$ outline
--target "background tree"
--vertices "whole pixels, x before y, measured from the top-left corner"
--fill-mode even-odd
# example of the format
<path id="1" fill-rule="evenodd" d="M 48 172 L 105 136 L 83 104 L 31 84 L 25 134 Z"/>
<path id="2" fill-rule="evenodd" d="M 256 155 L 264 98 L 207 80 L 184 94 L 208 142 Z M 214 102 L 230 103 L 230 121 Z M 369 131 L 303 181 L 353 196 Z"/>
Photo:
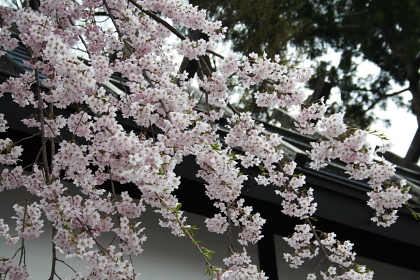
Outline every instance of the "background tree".
<path id="1" fill-rule="evenodd" d="M 415 0 L 318 0 L 314 1 L 294 0 L 266 0 L 262 1 L 248 0 L 221 1 L 217 0 L 208 1 L 192 0 L 190 2 L 206 8 L 211 16 L 220 20 L 228 27 L 228 39 L 232 41 L 234 50 L 245 53 L 254 52 L 260 53 L 265 52 L 271 57 L 278 52 L 283 58 L 290 51 L 290 47 L 296 48 L 296 54 L 305 54 L 308 59 L 315 59 L 321 57 L 331 48 L 342 55 L 338 67 L 332 66 L 330 61 L 324 59 L 318 63 L 315 74 L 310 86 L 314 88 L 316 79 L 322 78 L 340 88 L 342 103 L 333 104 L 332 109 L 336 111 L 346 108 L 346 122 L 361 127 L 368 127 L 376 118 L 372 111 L 373 108 L 386 109 L 388 100 L 394 101 L 398 107 L 410 107 L 420 123 L 420 23 L 417 19 L 420 15 L 420 2 Z M 371 75 L 355 78 L 360 61 L 370 61 L 380 68 L 380 73 L 376 76 Z M 401 94 L 409 90 L 413 98 L 409 103 L 405 103 Z M 395 84 L 404 88 L 394 93 L 393 88 Z"/>

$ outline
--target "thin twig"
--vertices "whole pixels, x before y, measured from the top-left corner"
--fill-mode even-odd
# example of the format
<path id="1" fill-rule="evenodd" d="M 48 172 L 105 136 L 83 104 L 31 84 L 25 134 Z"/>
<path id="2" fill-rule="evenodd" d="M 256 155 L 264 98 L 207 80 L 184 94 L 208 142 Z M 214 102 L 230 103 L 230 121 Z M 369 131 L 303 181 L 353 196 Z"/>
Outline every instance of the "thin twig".
<path id="1" fill-rule="evenodd" d="M 232 104 L 228 102 L 227 104 L 228 108 L 230 108 L 236 115 L 240 115 L 240 112 L 235 108 L 234 108 Z"/>
<path id="2" fill-rule="evenodd" d="M 127 0 L 140 10 L 152 18 L 156 21 L 164 26 L 179 38 L 182 40 L 188 39 L 186 37 L 177 30 L 171 25 L 167 22 L 153 13 L 153 12 L 143 9 L 143 7 L 134 1 L 132 0 Z"/>
<path id="3" fill-rule="evenodd" d="M 210 112 L 209 103 L 208 94 L 207 90 L 202 89 L 204 90 L 203 91 L 205 95 L 205 99 L 206 111 L 208 115 L 209 116 L 210 116 Z M 204 69 L 202 65 L 201 64 L 201 60 L 197 60 L 197 63 L 199 68 L 203 73 L 203 69 Z M 214 126 L 212 125 L 214 124 L 210 123 L 212 127 Z M 211 75 L 211 74 L 208 76 L 206 75 L 208 77 L 212 76 Z M 202 74 L 203 75 L 204 77 L 204 74 Z"/>
<path id="4" fill-rule="evenodd" d="M 95 243 L 98 247 L 99 249 L 102 253 L 103 254 L 107 256 L 114 261 L 115 261 L 110 254 L 96 239 L 93 235 L 89 227 L 84 224 L 78 217 L 74 218 L 77 220 L 88 235 L 93 239 Z"/>
<path id="5" fill-rule="evenodd" d="M 388 94 L 381 94 L 380 97 L 375 100 L 365 111 L 366 112 L 371 110 L 381 101 L 385 98 L 386 98 L 398 95 L 404 92 L 409 90 L 409 88 L 407 88 L 400 90 L 400 91 Z M 368 90 L 366 91 L 370 91 L 372 90 Z"/>
<path id="6" fill-rule="evenodd" d="M 320 239 L 318 235 L 309 218 L 306 218 L 305 221 L 310 227 L 319 245 L 319 246 L 324 253 L 326 257 L 327 263 L 328 261 L 329 266 L 332 266 L 332 264 L 331 260 L 330 260 L 327 252 L 324 245 L 322 244 Z"/>
<path id="7" fill-rule="evenodd" d="M 55 151 L 55 142 L 53 138 L 51 138 L 50 141 L 50 154 L 51 158 L 50 163 L 50 173 L 52 174 L 53 172 Z M 53 116 L 53 104 L 50 103 L 49 106 L 49 112 L 50 116 Z"/>
<path id="8" fill-rule="evenodd" d="M 111 172 L 111 168 L 112 167 L 108 166 L 108 170 L 110 178 L 111 187 L 112 193 L 114 200 L 115 201 L 117 201 L 117 197 L 115 187 L 112 176 Z M 120 220 L 122 215 L 119 212 L 117 207 L 115 207 L 115 210 L 117 214 L 118 227 L 121 227 L 121 220 Z M 112 245 L 113 240 L 118 236 L 116 234 L 115 236 L 112 240 L 111 243 Z M 124 240 L 123 240 L 120 238 L 119 237 L 120 242 L 124 243 Z M 121 259 L 122 261 L 122 257 L 121 255 Z M 121 250 L 122 252 L 122 247 Z"/>
<path id="9" fill-rule="evenodd" d="M 228 249 L 228 257 L 229 257 L 233 254 L 237 252 L 238 251 L 234 248 L 232 238 L 232 221 L 229 209 L 229 206 L 226 212 L 228 220 L 228 226 L 229 224 L 228 231 L 228 239 L 229 244 Z"/>
<path id="10" fill-rule="evenodd" d="M 207 52 L 214 55 L 220 57 L 218 58 L 224 59 L 224 56 L 214 51 L 207 49 L 206 48 L 206 52 Z"/>
<path id="11" fill-rule="evenodd" d="M 171 211 L 175 219 L 175 220 L 183 230 L 183 231 L 186 236 L 197 248 L 202 255 L 206 263 L 206 265 L 209 269 L 213 271 L 213 273 L 217 269 L 210 263 L 209 258 L 205 252 L 203 251 L 203 247 L 197 244 L 199 243 L 195 240 L 195 239 L 191 234 L 187 227 L 178 217 L 178 215 L 173 208 L 169 207 L 163 199 L 159 194 L 155 192 L 156 197 L 160 200 L 161 203 L 166 209 Z"/>
<path id="12" fill-rule="evenodd" d="M 42 153 L 45 176 L 46 182 L 48 182 L 50 178 L 49 171 L 49 166 L 48 162 L 46 146 L 45 129 L 45 122 L 43 109 L 43 100 L 42 95 L 40 89 L 41 88 L 38 69 L 35 69 L 36 83 L 37 87 L 38 103 L 38 108 L 40 120 L 41 137 L 42 141 Z"/>
<path id="13" fill-rule="evenodd" d="M 152 88 L 156 88 L 155 87 L 152 81 L 147 73 L 147 71 L 151 72 L 151 71 L 147 69 L 143 69 L 142 73 L 144 77 Z M 162 107 L 164 112 L 165 112 L 165 117 L 170 120 L 170 117 L 165 105 L 162 99 L 159 99 L 159 103 L 160 103 Z"/>
<path id="14" fill-rule="evenodd" d="M 14 147 L 16 145 L 23 141 L 28 140 L 32 138 L 40 135 L 42 133 L 37 133 L 35 134 L 34 134 L 30 136 L 23 138 L 19 140 L 14 143 L 13 144 Z"/>
<path id="15" fill-rule="evenodd" d="M 122 33 L 121 33 L 117 24 L 115 18 L 112 13 L 110 8 L 106 0 L 103 0 L 104 5 L 107 10 L 109 16 L 114 26 L 115 27 L 119 37 L 122 38 Z"/>
<path id="16" fill-rule="evenodd" d="M 62 263 L 72 270 L 75 274 L 76 272 L 77 271 L 66 262 L 62 260 L 58 259 L 56 260 Z"/>
<path id="17" fill-rule="evenodd" d="M 204 71 L 205 75 L 209 78 L 212 76 L 212 72 L 203 57 L 204 56 L 199 56 L 199 63 L 200 61 L 199 66 L 200 64 L 202 68 L 204 65 Z"/>
<path id="18" fill-rule="evenodd" d="M 91 54 L 89 50 L 88 49 L 87 44 L 83 37 L 80 35 L 78 36 L 85 48 L 85 50 L 88 55 L 89 59 L 91 59 Z M 74 27 L 75 25 L 73 21 L 69 15 L 68 18 L 70 22 Z"/>

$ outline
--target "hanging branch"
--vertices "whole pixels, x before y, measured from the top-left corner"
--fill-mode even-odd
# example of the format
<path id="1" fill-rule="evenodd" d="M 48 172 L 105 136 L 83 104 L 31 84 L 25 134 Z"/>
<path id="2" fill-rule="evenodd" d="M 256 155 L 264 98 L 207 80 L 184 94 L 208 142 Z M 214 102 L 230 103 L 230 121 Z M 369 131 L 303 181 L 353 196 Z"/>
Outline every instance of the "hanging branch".
<path id="1" fill-rule="evenodd" d="M 45 136 L 45 127 L 44 110 L 43 106 L 44 104 L 41 92 L 41 88 L 38 69 L 35 69 L 36 83 L 37 92 L 38 100 L 38 111 L 40 119 L 41 138 L 42 140 L 42 160 L 44 168 L 43 167 L 45 174 L 45 178 L 46 182 L 49 182 L 50 178 L 48 159 L 47 154 L 47 150 L 46 146 L 47 140 Z"/>
<path id="2" fill-rule="evenodd" d="M 175 208 L 169 207 L 164 200 L 159 194 L 155 192 L 156 197 L 157 197 L 163 206 L 172 213 L 175 220 L 181 228 L 184 234 L 196 247 L 200 253 L 203 257 L 205 261 L 207 269 L 206 274 L 210 274 L 213 272 L 219 272 L 220 270 L 219 268 L 214 266 L 210 263 L 211 257 L 214 253 L 214 251 L 211 251 L 206 248 L 199 245 L 199 241 L 196 240 L 194 236 L 193 232 L 196 228 L 185 225 L 179 218 L 179 210 L 181 206 L 181 204 L 180 204 Z"/>

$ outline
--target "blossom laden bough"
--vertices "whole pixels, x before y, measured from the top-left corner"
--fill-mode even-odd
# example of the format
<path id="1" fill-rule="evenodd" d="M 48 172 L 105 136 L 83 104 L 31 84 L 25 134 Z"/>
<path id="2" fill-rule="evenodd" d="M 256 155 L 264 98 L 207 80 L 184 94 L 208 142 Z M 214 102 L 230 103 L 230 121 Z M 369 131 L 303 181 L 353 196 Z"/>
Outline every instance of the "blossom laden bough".
<path id="1" fill-rule="evenodd" d="M 371 279 L 372 273 L 355 264 L 351 242 L 338 242 L 333 233 L 318 233 L 309 220 L 316 210 L 312 188 L 305 188 L 305 175 L 295 174 L 296 162 L 284 162 L 281 136 L 267 133 L 247 112 L 232 115 L 226 136 L 222 138 L 217 124 L 224 115 L 223 107 L 230 106 L 228 90 L 229 77 L 236 75 L 245 89 L 260 84 L 262 89 L 255 93 L 257 105 L 267 107 L 274 105 L 287 108 L 301 105 L 302 111 L 297 117 L 297 129 L 303 133 L 321 132 L 326 139 L 312 144 L 310 167 L 317 169 L 325 167 L 329 161 L 339 159 L 346 163 L 351 178 L 360 180 L 367 179 L 372 188 L 368 204 L 378 213 L 372 220 L 387 227 L 396 220 L 396 210 L 410 198 L 403 184 L 384 184 L 396 170 L 385 160 L 375 161 L 366 140 L 367 132 L 347 128 L 342 122 L 343 114 L 325 116 L 326 106 L 322 100 L 312 105 L 303 105 L 305 97 L 301 87 L 313 73 L 309 68 L 284 66 L 277 55 L 273 60 L 253 53 L 245 57 L 234 54 L 223 56 L 214 52 L 216 43 L 224 37 L 222 23 L 207 21 L 205 11 L 179 1 L 104 0 L 62 1 L 42 0 L 38 9 L 24 8 L 16 10 L 0 7 L 2 26 L 0 32 L 1 52 L 12 50 L 20 44 L 28 49 L 30 57 L 25 63 L 28 71 L 17 77 L 10 77 L 0 85 L 0 97 L 9 96 L 21 107 L 33 108 L 31 116 L 16 114 L 28 128 L 37 130 L 41 136 L 40 156 L 28 166 L 20 166 L 20 160 L 26 156 L 22 146 L 6 137 L 0 140 L 0 163 L 11 167 L 1 170 L 0 192 L 23 187 L 32 197 L 14 206 L 17 236 L 10 234 L 8 225 L 0 218 L 0 235 L 9 244 L 41 236 L 45 221 L 52 223 L 54 247 L 68 258 L 84 259 L 90 264 L 87 275 L 75 271 L 69 279 L 138 279 L 128 256 L 143 253 L 142 243 L 147 239 L 139 219 L 148 205 L 161 215 L 159 224 L 170 229 L 173 235 L 188 237 L 203 256 L 209 273 L 220 279 L 268 279 L 252 262 L 244 247 L 260 241 L 265 220 L 240 195 L 247 178 L 240 169 L 258 167 L 261 172 L 255 179 L 258 184 L 275 186 L 284 214 L 304 220 L 305 224 L 296 226 L 296 232 L 286 239 L 296 252 L 285 256 L 291 266 L 299 266 L 304 260 L 324 251 L 331 266 L 320 275 L 334 279 Z M 174 191 L 182 185 L 174 169 L 188 156 L 193 156 L 199 168 L 196 176 L 204 180 L 207 195 L 219 212 L 205 221 L 208 231 L 223 234 L 238 226 L 240 230 L 236 239 L 244 249 L 235 251 L 229 244 L 230 255 L 224 259 L 225 268 L 214 267 L 210 261 L 212 251 L 202 247 L 194 237 L 195 226 L 189 225 Z M 0 256 L 0 276 L 9 279 L 27 279 L 30 273 L 22 262 L 16 265 L 17 254 L 10 256 Z M 180 74 L 172 53 L 197 61 L 200 75 L 190 79 L 185 72 Z M 141 193 L 141 201 L 136 201 L 123 191 L 119 196 L 114 183 L 134 184 Z M 208 39 L 194 41 L 183 35 L 175 26 L 203 32 Z M 198 101 L 190 92 L 191 84 L 198 84 L 205 100 L 205 110 L 197 110 Z M 119 246 L 101 244 L 97 238 L 103 233 L 111 233 L 118 237 Z M 9 117 L 0 112 L 0 133 L 7 133 Z M 138 126 L 138 131 L 127 131 L 120 119 L 133 120 Z M 216 68 L 212 73 L 202 56 L 215 55 Z M 70 181 L 73 195 L 68 194 L 64 181 Z M 86 59 L 79 58 L 76 49 L 84 51 Z M 104 191 L 104 183 L 111 183 L 111 192 Z M 61 260 L 54 253 L 53 264 Z M 53 266 L 51 279 L 58 273 Z M 307 279 L 315 279 L 315 274 L 310 274 Z M 340 276 L 336 266 L 343 268 Z"/>

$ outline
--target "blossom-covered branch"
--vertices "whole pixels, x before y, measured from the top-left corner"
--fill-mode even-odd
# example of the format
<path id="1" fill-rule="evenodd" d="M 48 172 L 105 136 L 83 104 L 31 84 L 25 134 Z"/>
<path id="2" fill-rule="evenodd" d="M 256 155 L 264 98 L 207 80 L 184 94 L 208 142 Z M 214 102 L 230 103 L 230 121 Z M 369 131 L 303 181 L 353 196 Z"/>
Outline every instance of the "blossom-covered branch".
<path id="1" fill-rule="evenodd" d="M 259 271 L 247 254 L 246 246 L 260 241 L 265 220 L 240 195 L 247 178 L 240 169 L 259 166 L 261 173 L 255 179 L 258 185 L 276 185 L 284 214 L 308 221 L 316 210 L 312 188 L 304 189 L 306 176 L 295 174 L 296 162 L 284 162 L 280 136 L 266 133 L 263 126 L 254 121 L 250 113 L 234 111 L 226 136 L 222 137 L 218 126 L 226 106 L 230 107 L 228 86 L 230 77 L 235 74 L 245 89 L 261 83 L 268 86 L 255 93 L 258 106 L 302 107 L 297 126 L 303 133 L 321 132 L 326 139 L 312 144 L 311 166 L 316 169 L 325 167 L 330 160 L 339 159 L 346 163 L 351 177 L 355 179 L 368 179 L 372 189 L 368 203 L 377 213 L 373 220 L 380 225 L 388 226 L 396 220 L 396 210 L 410 198 L 404 186 L 384 183 L 394 173 L 394 167 L 384 160 L 376 161 L 366 142 L 366 131 L 347 129 L 342 120 L 342 115 L 324 116 L 326 108 L 322 101 L 312 105 L 302 105 L 305 99 L 302 86 L 313 74 L 309 68 L 284 66 L 277 55 L 273 60 L 253 53 L 247 56 L 215 54 L 216 43 L 224 37 L 222 23 L 207 20 L 205 11 L 176 0 L 83 0 L 42 0 L 38 9 L 25 8 L 16 10 L 0 6 L 1 27 L 0 31 L 1 55 L 20 45 L 29 50 L 30 58 L 24 62 L 28 70 L 19 76 L 8 78 L 0 87 L 0 97 L 9 96 L 21 107 L 31 108 L 34 114 L 7 116 L 0 112 L 0 133 L 7 133 L 8 118 L 20 118 L 28 128 L 36 129 L 42 139 L 39 156 L 28 166 L 20 166 L 20 160 L 26 156 L 22 146 L 8 138 L 0 140 L 0 163 L 9 166 L 1 171 L 0 191 L 22 188 L 31 195 L 31 200 L 14 206 L 17 235 L 10 234 L 8 225 L 0 218 L 0 236 L 9 244 L 42 236 L 45 221 L 52 224 L 54 235 L 52 241 L 56 249 L 67 258 L 78 258 L 89 262 L 89 271 L 84 275 L 77 271 L 69 279 L 136 279 L 139 275 L 130 261 L 130 256 L 143 253 L 144 229 L 138 221 L 148 205 L 161 215 L 159 223 L 176 235 L 190 238 L 204 257 L 205 264 L 218 279 L 266 279 L 264 272 Z M 190 230 L 195 228 L 189 224 L 173 191 L 182 187 L 175 168 L 191 155 L 199 167 L 196 177 L 203 179 L 208 199 L 213 201 L 217 214 L 205 221 L 209 231 L 224 234 L 230 226 L 241 229 L 236 239 L 243 248 L 236 250 L 229 243 L 230 253 L 224 260 L 225 267 L 219 269 L 211 264 L 209 256 L 211 251 L 197 244 Z M 296 232 L 286 239 L 296 251 L 295 255 L 285 255 L 291 266 L 298 266 L 304 257 L 311 257 L 319 251 L 308 251 L 310 247 L 322 247 L 330 263 L 346 268 L 340 277 L 333 266 L 321 275 L 343 279 L 356 272 L 369 280 L 372 274 L 358 266 L 353 270 L 354 253 L 350 242 L 339 243 L 333 233 L 320 234 L 308 223 L 296 227 Z M 16 264 L 15 256 L 0 256 L 0 278 L 27 279 L 30 273 L 23 262 Z M 197 61 L 203 75 L 190 79 L 186 73 L 179 73 L 175 57 L 183 57 Z M 114 183 L 134 185 L 141 192 L 141 200 L 135 200 L 125 192 L 115 190 Z M 195 41 L 182 34 L 177 27 L 204 32 L 209 39 Z M 191 85 L 197 85 L 206 96 L 204 111 L 197 109 L 198 99 L 191 94 Z M 104 233 L 113 233 L 120 243 L 103 245 L 98 238 Z M 202 57 L 210 54 L 214 55 L 216 70 L 212 72 Z M 127 130 L 120 119 L 129 119 L 136 123 L 138 131 Z M 51 277 L 59 273 L 53 265 L 61 260 L 54 255 Z M 85 51 L 90 59 L 82 59 L 76 49 Z M 114 192 L 109 194 L 104 187 L 110 181 Z M 72 193 L 63 184 L 71 181 Z"/>

